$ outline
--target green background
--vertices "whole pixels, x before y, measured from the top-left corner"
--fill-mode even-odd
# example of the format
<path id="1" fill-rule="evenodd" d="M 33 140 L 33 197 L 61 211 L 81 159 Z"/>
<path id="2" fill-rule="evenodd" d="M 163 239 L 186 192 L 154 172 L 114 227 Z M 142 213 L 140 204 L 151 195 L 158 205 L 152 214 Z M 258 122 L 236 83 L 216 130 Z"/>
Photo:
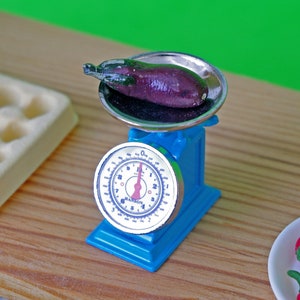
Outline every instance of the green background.
<path id="1" fill-rule="evenodd" d="M 300 90 L 300 77 L 299 73 L 300 63 L 300 0 L 273 1 L 269 0 L 235 1 L 209 0 L 205 1 L 197 0 L 174 1 L 166 0 L 154 0 L 150 1 L 142 0 L 80 0 L 76 1 L 64 0 L 41 1 L 37 0 L 0 0 L 0 10 L 83 32 L 151 50 L 163 50 L 182 51 L 199 56 L 223 70 L 252 77 L 290 88 Z"/>

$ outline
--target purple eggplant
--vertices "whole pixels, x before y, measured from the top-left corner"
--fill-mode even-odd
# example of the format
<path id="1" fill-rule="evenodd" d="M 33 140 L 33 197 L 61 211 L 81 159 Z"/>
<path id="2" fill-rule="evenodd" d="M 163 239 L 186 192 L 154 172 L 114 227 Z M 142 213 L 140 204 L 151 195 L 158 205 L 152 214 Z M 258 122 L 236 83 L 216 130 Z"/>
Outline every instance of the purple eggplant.
<path id="1" fill-rule="evenodd" d="M 112 59 L 104 62 L 97 66 L 88 63 L 83 65 L 84 74 L 93 76 L 107 84 L 111 88 L 127 96 L 148 101 L 157 104 L 169 107 L 178 108 L 188 108 L 201 105 L 207 97 L 208 93 L 208 88 L 206 82 L 199 76 L 190 70 L 180 66 L 172 64 L 152 64 L 130 59 Z"/>

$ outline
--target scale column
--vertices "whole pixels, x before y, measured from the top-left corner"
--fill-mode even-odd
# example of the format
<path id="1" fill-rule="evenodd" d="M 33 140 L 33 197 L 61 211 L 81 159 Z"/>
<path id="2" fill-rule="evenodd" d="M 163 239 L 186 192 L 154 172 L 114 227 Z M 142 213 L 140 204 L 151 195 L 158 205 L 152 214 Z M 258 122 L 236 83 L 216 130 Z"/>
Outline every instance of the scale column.
<path id="1" fill-rule="evenodd" d="M 133 128 L 130 129 L 128 135 L 128 141 L 132 142 L 133 141 L 145 143 L 151 145 L 160 150 L 160 147 L 168 151 L 171 156 L 176 160 L 180 167 L 183 178 L 185 193 L 198 189 L 205 184 L 205 127 L 216 125 L 218 122 L 218 117 L 215 115 L 206 121 L 196 126 L 182 130 L 163 132 L 147 132 L 139 129 Z"/>

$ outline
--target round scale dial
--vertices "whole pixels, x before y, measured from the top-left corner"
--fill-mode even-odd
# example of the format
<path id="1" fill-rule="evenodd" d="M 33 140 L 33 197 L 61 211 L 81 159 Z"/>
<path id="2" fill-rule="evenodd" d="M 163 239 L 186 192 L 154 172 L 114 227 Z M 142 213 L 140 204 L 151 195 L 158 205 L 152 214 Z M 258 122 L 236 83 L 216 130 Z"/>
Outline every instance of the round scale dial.
<path id="1" fill-rule="evenodd" d="M 143 234 L 151 232 L 159 228 L 170 221 L 176 214 L 181 203 L 183 190 L 181 177 L 179 167 L 173 158 L 162 148 L 162 152 L 153 147 L 143 143 L 137 142 L 128 142 L 119 145 L 110 150 L 102 159 L 98 165 L 95 173 L 94 184 L 94 193 L 97 204 L 104 217 L 115 227 L 125 232 L 137 234 Z"/>

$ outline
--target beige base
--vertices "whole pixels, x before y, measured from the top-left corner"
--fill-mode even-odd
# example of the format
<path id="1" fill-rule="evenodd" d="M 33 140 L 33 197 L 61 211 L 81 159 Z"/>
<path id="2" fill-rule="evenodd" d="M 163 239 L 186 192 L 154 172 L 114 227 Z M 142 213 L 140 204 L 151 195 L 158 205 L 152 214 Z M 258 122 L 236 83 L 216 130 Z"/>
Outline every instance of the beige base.
<path id="1" fill-rule="evenodd" d="M 75 125 L 78 119 L 74 112 L 69 98 L 62 94 L 36 85 L 31 84 L 0 74 L 0 205 L 2 205 L 54 150 Z"/>

